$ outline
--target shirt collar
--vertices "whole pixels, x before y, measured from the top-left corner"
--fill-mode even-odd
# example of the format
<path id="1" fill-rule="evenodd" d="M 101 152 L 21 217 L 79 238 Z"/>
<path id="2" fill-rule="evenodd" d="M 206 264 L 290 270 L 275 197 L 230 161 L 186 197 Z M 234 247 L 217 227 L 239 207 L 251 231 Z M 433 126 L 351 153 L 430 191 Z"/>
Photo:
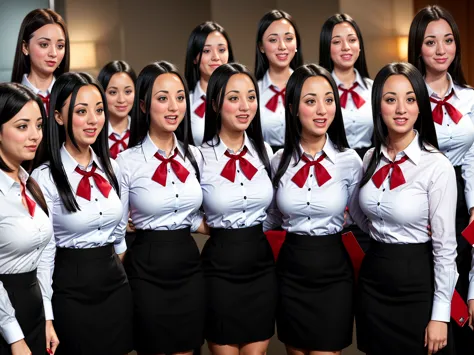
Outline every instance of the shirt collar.
<path id="1" fill-rule="evenodd" d="M 329 161 L 333 164 L 335 164 L 336 158 L 336 153 L 337 155 L 336 149 L 334 145 L 329 137 L 329 136 L 326 132 L 326 141 L 323 147 L 322 152 L 324 152 Z M 309 154 L 305 152 L 300 142 L 300 148 L 303 153 L 304 154 L 313 160 L 315 158 Z M 317 156 L 321 155 L 318 152 Z"/>
<path id="2" fill-rule="evenodd" d="M 12 186 L 16 183 L 17 183 L 14 179 L 9 176 L 8 176 L 6 172 L 0 169 L 0 192 L 1 190 L 4 195 L 6 195 Z M 26 185 L 26 183 L 29 177 L 29 175 L 24 169 L 21 165 L 19 169 L 18 175 L 22 184 Z"/>
<path id="3" fill-rule="evenodd" d="M 460 98 L 459 93 L 459 89 L 454 83 L 450 74 L 448 72 L 447 74 L 447 78 L 449 82 L 449 86 L 447 91 L 445 97 L 449 95 L 452 91 L 454 91 L 454 95 L 459 99 Z M 427 88 L 429 96 L 439 100 L 444 98 L 439 97 L 437 93 L 426 83 Z"/>
<path id="4" fill-rule="evenodd" d="M 265 90 L 269 88 L 271 86 L 275 87 L 278 90 L 280 90 L 277 86 L 272 83 L 269 73 L 269 70 L 267 70 L 262 80 L 262 86 L 263 90 Z M 293 72 L 293 69 L 290 68 L 290 76 Z"/>
<path id="5" fill-rule="evenodd" d="M 129 114 L 127 117 L 128 122 L 127 129 L 123 132 L 121 132 L 120 136 L 124 135 L 126 132 L 130 130 L 131 124 L 131 118 Z M 110 134 L 117 134 L 114 130 L 111 124 L 110 119 L 108 122 L 108 133 L 110 137 Z"/>
<path id="6" fill-rule="evenodd" d="M 354 83 L 358 83 L 359 87 L 365 88 L 365 83 L 362 78 L 360 74 L 357 69 L 354 68 L 354 72 L 356 76 Z M 339 79 L 333 70 L 331 74 L 335 82 L 337 87 L 339 87 L 341 84 L 345 89 L 349 89 L 350 88 L 345 88 L 344 85 Z"/>
<path id="7" fill-rule="evenodd" d="M 141 145 L 142 149 L 146 162 L 152 161 L 152 160 L 157 152 L 165 158 L 166 158 L 166 152 L 158 148 L 154 143 L 148 133 L 147 134 Z M 173 145 L 172 152 L 177 148 L 179 154 L 184 161 L 185 155 L 184 148 L 181 142 L 178 141 L 176 136 L 173 132 Z"/>
<path id="8" fill-rule="evenodd" d="M 191 105 L 199 100 L 201 100 L 201 98 L 203 95 L 206 96 L 206 94 L 202 89 L 200 85 L 200 82 L 198 81 L 194 89 L 193 94 Z"/>
<path id="9" fill-rule="evenodd" d="M 241 149 L 240 149 L 236 152 L 234 152 L 226 146 L 222 139 L 218 138 L 217 136 L 213 138 L 212 143 L 212 145 L 214 149 L 216 160 L 219 161 L 225 153 L 227 151 L 232 154 L 237 154 L 239 153 L 244 149 L 242 148 L 247 147 L 248 152 L 250 156 L 254 157 L 258 156 L 257 152 L 256 152 L 252 143 L 246 132 L 244 132 L 244 143 Z M 219 141 L 219 144 L 216 143 Z"/>
<path id="10" fill-rule="evenodd" d="M 403 151 L 399 152 L 395 158 L 395 162 L 401 158 L 405 155 L 407 155 L 410 160 L 417 166 L 419 162 L 421 157 L 421 149 L 419 145 L 419 137 L 418 133 L 415 129 L 415 136 L 411 143 L 406 147 Z M 385 157 L 387 160 L 392 161 L 387 151 L 387 147 L 383 144 L 381 147 L 381 152 Z"/>
<path id="11" fill-rule="evenodd" d="M 46 92 L 43 92 L 37 88 L 28 80 L 26 72 L 23 76 L 21 84 L 26 86 L 32 90 L 36 95 L 40 94 L 47 95 L 51 94 L 52 88 L 55 82 L 55 79 L 53 75 L 53 79 L 49 87 Z"/>
<path id="12" fill-rule="evenodd" d="M 62 163 L 67 176 L 68 175 L 72 174 L 78 166 L 84 170 L 90 170 L 87 168 L 91 167 L 92 163 L 95 163 L 98 168 L 103 171 L 102 165 L 99 160 L 97 156 L 91 147 L 90 148 L 92 157 L 87 167 L 81 165 L 72 157 L 63 144 L 60 151 Z"/>

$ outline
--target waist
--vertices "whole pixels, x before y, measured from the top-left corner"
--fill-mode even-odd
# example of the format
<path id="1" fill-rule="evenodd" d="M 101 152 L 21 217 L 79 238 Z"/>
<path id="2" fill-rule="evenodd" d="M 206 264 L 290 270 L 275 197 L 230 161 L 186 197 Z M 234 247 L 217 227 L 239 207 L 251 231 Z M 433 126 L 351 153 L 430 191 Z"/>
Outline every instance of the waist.
<path id="1" fill-rule="evenodd" d="M 71 248 L 56 248 L 56 259 L 66 259 L 74 261 L 87 259 L 96 259 L 107 258 L 115 254 L 114 245 L 112 244 L 108 244 L 100 247 L 92 248 L 75 249 Z"/>
<path id="2" fill-rule="evenodd" d="M 189 227 L 180 229 L 172 230 L 136 230 L 136 238 L 135 242 L 175 242 L 187 240 L 192 238 L 190 228 Z"/>
<path id="3" fill-rule="evenodd" d="M 338 233 L 326 235 L 316 236 L 305 234 L 298 234 L 289 232 L 291 233 L 287 233 L 285 241 L 286 243 L 298 245 L 317 246 L 322 246 L 342 243 L 341 233 Z"/>
<path id="4" fill-rule="evenodd" d="M 28 286 L 37 281 L 37 268 L 29 272 L 13 274 L 0 274 L 0 280 L 6 288 L 11 287 L 15 287 Z"/>
<path id="5" fill-rule="evenodd" d="M 263 229 L 263 224 L 259 224 L 251 227 L 239 228 L 235 229 L 213 228 L 210 229 L 210 234 L 211 238 L 219 238 L 223 239 L 245 241 L 250 240 L 254 240 L 258 235 L 264 236 Z"/>
<path id="6" fill-rule="evenodd" d="M 414 258 L 428 254 L 431 255 L 432 253 L 432 242 L 407 244 L 393 244 L 380 242 L 372 239 L 369 248 L 368 253 L 375 253 L 380 256 L 384 256 L 388 258 L 392 258 L 407 259 Z"/>

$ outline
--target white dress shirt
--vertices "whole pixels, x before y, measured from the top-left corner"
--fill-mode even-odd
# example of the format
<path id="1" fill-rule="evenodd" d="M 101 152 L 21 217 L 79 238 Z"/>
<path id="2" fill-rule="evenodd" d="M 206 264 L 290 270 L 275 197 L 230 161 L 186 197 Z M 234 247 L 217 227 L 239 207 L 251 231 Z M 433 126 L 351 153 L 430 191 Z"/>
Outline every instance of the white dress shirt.
<path id="1" fill-rule="evenodd" d="M 43 91 L 35 87 L 27 78 L 28 74 L 24 73 L 21 84 L 24 85 L 29 88 L 37 95 L 43 95 L 41 96 L 46 97 L 51 94 L 52 89 L 55 82 L 55 78 L 53 76 L 53 79 L 47 91 Z M 44 105 L 46 112 L 47 108 L 45 103 Z M 49 111 L 45 113 L 49 116 Z"/>
<path id="2" fill-rule="evenodd" d="M 90 202 L 82 197 L 74 196 L 81 209 L 74 213 L 68 212 L 64 207 L 55 183 L 50 172 L 49 164 L 45 163 L 34 170 L 32 175 L 41 187 L 48 206 L 49 216 L 53 225 L 54 235 L 44 252 L 46 261 L 49 268 L 49 279 L 52 280 L 56 247 L 78 249 L 94 248 L 113 243 L 117 254 L 127 251 L 124 236 L 120 234 L 117 227 L 123 215 L 123 208 L 116 191 L 112 188 L 109 194 L 108 198 L 104 197 L 97 187 L 93 178 L 89 178 L 91 189 L 91 197 Z M 90 171 L 94 162 L 97 167 L 96 172 L 107 179 L 99 159 L 92 150 L 92 158 L 87 168 L 78 164 L 63 145 L 60 152 L 64 170 L 74 193 L 77 189 L 78 185 L 83 176 L 74 171 L 77 166 L 83 170 Z M 51 302 L 52 290 L 45 298 L 45 314 L 48 315 L 48 311 L 52 311 Z M 112 166 L 118 181 L 121 185 L 121 177 L 118 165 L 115 161 L 111 160 Z"/>
<path id="3" fill-rule="evenodd" d="M 190 92 L 191 117 L 191 125 L 192 133 L 195 145 L 198 146 L 202 145 L 203 141 L 205 126 L 205 114 L 203 117 L 199 117 L 194 111 L 205 101 L 201 98 L 206 96 L 206 92 L 203 91 L 200 85 L 200 82 L 198 81 L 194 90 L 195 91 Z"/>
<path id="4" fill-rule="evenodd" d="M 178 178 L 171 167 L 170 163 L 167 164 L 167 170 L 166 187 L 154 181 L 152 177 L 159 166 L 165 163 L 157 159 L 154 155 L 158 152 L 163 158 L 167 158 L 166 152 L 156 147 L 147 133 L 143 143 L 127 150 L 119 155 L 117 159 L 122 174 L 121 197 L 123 207 L 123 215 L 120 227 L 121 233 L 125 234 L 129 213 L 136 228 L 146 230 L 175 230 L 190 227 L 192 232 L 196 231 L 202 222 L 203 216 L 199 209 L 202 203 L 202 191 L 193 166 L 188 158 L 184 159 L 184 152 L 182 144 L 174 137 L 174 146 L 173 151 L 178 148 L 178 154 L 174 159 L 189 171 L 189 175 L 184 183 Z M 199 167 L 202 163 L 202 156 L 198 149 L 193 146 L 188 146 L 194 156 Z"/>
<path id="5" fill-rule="evenodd" d="M 370 236 L 377 241 L 389 244 L 411 244 L 432 242 L 433 248 L 435 285 L 434 298 L 431 319 L 439 321 L 449 322 L 451 300 L 458 275 L 455 261 L 457 253 L 456 248 L 455 219 L 457 190 L 455 172 L 450 162 L 444 155 L 432 148 L 433 152 L 422 150 L 419 146 L 417 133 L 415 138 L 405 150 L 396 154 L 395 162 L 406 155 L 409 159 L 399 165 L 406 182 L 390 191 L 390 180 L 388 176 L 379 189 L 371 180 L 360 189 L 360 205 L 369 220 Z M 389 158 L 386 147 L 382 147 L 382 158 L 375 172 L 393 160 Z M 374 149 L 370 149 L 364 157 L 364 170 L 367 168 Z M 428 235 L 427 226 L 431 224 L 432 236 Z M 389 175 L 393 173 L 391 168 Z"/>
<path id="6" fill-rule="evenodd" d="M 127 127 L 123 132 L 119 133 L 114 130 L 110 122 L 110 120 L 108 124 L 108 132 L 110 138 L 111 133 L 116 139 L 120 140 L 124 137 L 126 133 L 130 131 L 131 119 L 130 115 L 126 118 L 128 119 L 128 123 Z M 108 139 L 109 149 L 116 143 L 114 140 Z M 120 153 L 124 150 L 122 145 L 120 143 L 119 148 Z M 127 138 L 124 140 L 128 147 L 129 139 L 130 138 Z"/>
<path id="7" fill-rule="evenodd" d="M 314 157 L 307 153 L 303 153 L 311 161 L 317 160 L 324 152 L 326 156 L 320 163 L 327 171 L 332 178 L 320 187 L 316 180 L 314 166 L 311 166 L 304 186 L 300 188 L 292 179 L 297 172 L 306 164 L 302 159 L 297 159 L 293 156 L 287 169 L 279 182 L 275 195 L 275 201 L 269 211 L 269 216 L 265 224 L 266 229 L 273 229 L 280 226 L 288 232 L 305 235 L 318 236 L 334 234 L 342 231 L 344 220 L 344 212 L 347 205 L 353 218 L 365 231 L 367 222 L 358 204 L 358 186 L 362 176 L 362 161 L 354 150 L 348 149 L 342 152 L 335 148 L 328 135 L 326 135 L 326 142 L 322 151 L 317 153 Z M 273 176 L 275 176 L 283 154 L 283 148 L 274 155 L 271 163 Z M 300 146 L 301 152 L 305 150 Z"/>
<path id="8" fill-rule="evenodd" d="M 273 191 L 271 180 L 252 143 L 245 132 L 244 135 L 244 145 L 237 153 L 226 147 L 222 140 L 217 145 L 217 136 L 211 141 L 215 146 L 205 143 L 199 148 L 203 156 L 203 166 L 201 172 L 201 185 L 203 193 L 203 205 L 208 225 L 212 228 L 218 228 L 235 229 L 255 226 L 262 223 L 267 215 L 266 211 L 272 201 Z M 240 170 L 240 162 L 236 161 L 236 175 L 233 183 L 220 175 L 229 158 L 223 154 L 227 151 L 231 154 L 238 154 L 242 151 L 243 147 L 247 147 L 248 151 L 243 157 L 248 161 L 258 170 L 250 181 Z M 270 160 L 272 151 L 268 144 L 264 144 Z"/>
<path id="9" fill-rule="evenodd" d="M 0 170 L 0 274 L 15 274 L 26 273 L 37 269 L 37 276 L 43 296 L 51 289 L 47 264 L 45 266 L 43 251 L 51 238 L 53 230 L 50 220 L 37 203 L 33 218 L 22 203 L 21 188 L 20 184 L 7 175 L 4 171 Z M 15 311 L 11 303 L 7 292 L 0 280 L 0 333 L 8 344 L 18 341 L 24 338 L 21 327 L 15 317 Z M 19 174 L 20 181 L 25 184 L 29 177 L 25 170 L 20 167 Z M 52 313 L 46 315 L 47 320 L 53 319 Z M 32 195 L 26 190 L 27 195 L 34 200 Z"/>
<path id="10" fill-rule="evenodd" d="M 453 166 L 461 166 L 462 170 L 462 175 L 465 182 L 465 190 L 464 192 L 468 209 L 474 206 L 474 106 L 474 90 L 470 88 L 464 88 L 454 84 L 451 77 L 448 72 L 448 79 L 450 83 L 446 96 L 454 89 L 454 94 L 448 102 L 464 115 L 456 125 L 447 113 L 445 107 L 443 107 L 443 120 L 442 125 L 435 123 L 435 126 L 440 150 L 446 155 L 451 162 Z M 442 99 L 427 85 L 429 95 L 437 100 Z M 431 103 L 432 110 L 436 107 L 436 103 Z M 464 193 L 460 190 L 459 193 Z"/>
<path id="11" fill-rule="evenodd" d="M 353 149 L 372 147 L 373 123 L 371 97 L 373 82 L 371 79 L 363 79 L 360 75 L 358 71 L 354 69 L 356 76 L 355 82 L 359 85 L 353 90 L 356 92 L 366 101 L 358 110 L 352 98 L 352 94 L 348 93 L 347 103 L 345 108 L 341 107 L 346 135 L 349 145 Z M 340 84 L 346 89 L 347 89 L 341 81 L 337 77 L 333 70 L 332 75 L 338 88 Z M 339 95 L 343 94 L 343 90 L 339 90 Z"/>
<path id="12" fill-rule="evenodd" d="M 260 98 L 259 104 L 261 121 L 263 137 L 265 141 L 272 146 L 283 146 L 285 138 L 285 105 L 281 96 L 278 97 L 278 105 L 275 113 L 266 107 L 267 102 L 276 94 L 271 89 L 272 86 L 276 91 L 281 91 L 280 88 L 273 84 L 270 78 L 268 69 L 262 80 L 259 80 L 258 83 Z"/>

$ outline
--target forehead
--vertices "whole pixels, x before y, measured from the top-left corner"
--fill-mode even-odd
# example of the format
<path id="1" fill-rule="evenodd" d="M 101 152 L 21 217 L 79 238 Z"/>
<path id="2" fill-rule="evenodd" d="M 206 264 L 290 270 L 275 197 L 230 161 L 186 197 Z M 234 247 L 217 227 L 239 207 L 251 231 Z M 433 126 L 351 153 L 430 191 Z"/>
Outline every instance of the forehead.
<path id="1" fill-rule="evenodd" d="M 280 20 L 273 21 L 264 33 L 264 37 L 265 37 L 271 34 L 292 33 L 296 32 L 295 31 L 292 25 L 288 20 L 284 19 L 280 19 Z"/>
<path id="2" fill-rule="evenodd" d="M 425 31 L 425 36 L 436 35 L 443 35 L 443 36 L 447 34 L 452 33 L 452 29 L 448 22 L 447 21 L 443 19 L 438 19 L 440 20 L 431 21 L 428 25 Z"/>
<path id="3" fill-rule="evenodd" d="M 235 74 L 230 77 L 228 82 L 227 84 L 226 91 L 235 90 L 244 90 L 246 91 L 251 90 L 255 90 L 255 86 L 254 86 L 253 82 L 248 75 L 241 73 L 237 74 Z"/>
<path id="4" fill-rule="evenodd" d="M 64 32 L 59 24 L 48 24 L 43 26 L 38 29 L 32 34 L 32 38 L 39 38 L 43 37 L 57 40 L 62 39 L 64 40 L 65 38 Z"/>
<path id="5" fill-rule="evenodd" d="M 223 44 L 227 45 L 227 41 L 222 33 L 218 31 L 214 31 L 209 34 L 208 35 L 205 42 L 205 45 L 222 44 Z"/>
<path id="6" fill-rule="evenodd" d="M 108 87 L 111 86 L 133 86 L 133 82 L 129 75 L 128 74 L 124 72 L 119 72 L 121 73 L 117 73 L 113 74 L 109 82 Z"/>
<path id="7" fill-rule="evenodd" d="M 396 75 L 392 75 L 385 81 L 383 90 L 384 92 L 389 91 L 399 93 L 405 93 L 409 91 L 413 91 L 413 87 L 411 83 L 408 78 L 404 75 L 400 75 L 398 74 Z"/>
<path id="8" fill-rule="evenodd" d="M 176 91 L 180 90 L 184 90 L 184 86 L 180 78 L 175 74 L 169 73 L 165 73 L 160 75 L 155 79 L 155 81 L 153 87 L 153 92 L 155 92 L 161 90 L 176 90 Z"/>
<path id="9" fill-rule="evenodd" d="M 310 92 L 315 93 L 322 93 L 333 92 L 332 88 L 328 80 L 322 76 L 313 76 L 307 79 L 306 79 L 303 85 L 302 90 L 302 95 L 303 95 Z"/>
<path id="10" fill-rule="evenodd" d="M 353 26 L 347 22 L 341 22 L 343 23 L 336 24 L 333 29 L 332 35 L 335 36 L 349 35 L 352 34 L 356 35 L 356 32 Z"/>
<path id="11" fill-rule="evenodd" d="M 95 101 L 101 101 L 102 99 L 101 94 L 98 88 L 94 85 L 85 85 L 80 88 L 77 93 L 76 99 L 76 103 L 80 102 Z"/>
<path id="12" fill-rule="evenodd" d="M 7 122 L 12 122 L 12 123 L 19 119 L 24 119 L 37 120 L 38 118 L 42 118 L 40 108 L 37 102 L 33 100 L 31 100 L 26 103 L 18 113 L 10 120 Z"/>

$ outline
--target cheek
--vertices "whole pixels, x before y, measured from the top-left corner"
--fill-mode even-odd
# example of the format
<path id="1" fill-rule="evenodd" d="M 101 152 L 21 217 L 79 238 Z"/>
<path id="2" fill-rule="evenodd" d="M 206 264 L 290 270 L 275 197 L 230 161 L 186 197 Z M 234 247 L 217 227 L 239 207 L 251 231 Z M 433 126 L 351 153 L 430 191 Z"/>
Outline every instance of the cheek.
<path id="1" fill-rule="evenodd" d="M 13 128 L 9 128 L 11 129 L 6 129 L 1 133 L 0 137 L 2 142 L 5 144 L 5 143 L 9 146 L 15 145 L 22 142 L 26 141 L 27 137 L 27 136 L 26 132 L 17 130 Z"/>
<path id="2" fill-rule="evenodd" d="M 133 104 L 135 96 L 134 92 L 133 94 L 128 95 L 127 94 L 126 99 L 129 104 Z"/>
<path id="3" fill-rule="evenodd" d="M 30 53 L 29 51 L 30 59 L 34 62 L 40 60 L 44 57 L 47 50 L 48 49 L 44 49 L 38 46 L 34 46 L 30 47 Z"/>
<path id="4" fill-rule="evenodd" d="M 223 64 L 227 64 L 228 63 L 229 53 L 227 50 L 225 53 L 221 53 L 220 55 L 220 59 Z"/>
<path id="5" fill-rule="evenodd" d="M 313 120 L 312 119 L 312 118 L 314 115 L 314 113 L 315 109 L 309 106 L 305 105 L 300 105 L 298 114 L 301 120 L 303 121 L 309 119 Z"/>
<path id="6" fill-rule="evenodd" d="M 235 111 L 235 107 L 234 106 L 231 102 L 225 100 L 222 106 L 221 113 L 223 119 Z"/>
<path id="7" fill-rule="evenodd" d="M 384 122 L 385 122 L 386 125 L 390 119 L 391 122 L 391 117 L 393 116 L 395 109 L 395 105 L 393 105 L 393 107 L 384 103 L 382 103 L 381 106 L 381 114 Z"/>
<path id="8" fill-rule="evenodd" d="M 273 52 L 276 46 L 276 43 L 265 42 L 263 46 L 264 48 L 265 53 L 272 52 Z"/>
<path id="9" fill-rule="evenodd" d="M 331 104 L 326 106 L 327 113 L 326 115 L 328 119 L 332 121 L 334 119 L 336 111 L 336 106 L 334 102 Z"/>
<path id="10" fill-rule="evenodd" d="M 337 55 L 339 51 L 339 47 L 338 47 L 335 45 L 331 44 L 330 47 L 330 53 L 331 59 L 333 62 L 337 60 Z"/>
<path id="11" fill-rule="evenodd" d="M 450 56 L 455 56 L 456 54 L 456 45 L 454 44 L 450 45 L 445 47 L 448 54 L 452 55 Z"/>
<path id="12" fill-rule="evenodd" d="M 150 115 L 152 120 L 157 120 L 161 118 L 166 110 L 166 105 L 160 103 L 156 101 L 153 101 L 150 108 Z"/>
<path id="13" fill-rule="evenodd" d="M 115 95 L 116 96 L 106 94 L 106 97 L 109 109 L 110 111 L 110 108 L 113 108 L 113 104 L 117 101 L 117 96 Z"/>
<path id="14" fill-rule="evenodd" d="M 423 45 L 421 49 L 421 53 L 420 53 L 423 59 L 430 57 L 434 54 L 435 50 L 433 46 L 433 48 L 431 48 L 425 45 Z"/>

